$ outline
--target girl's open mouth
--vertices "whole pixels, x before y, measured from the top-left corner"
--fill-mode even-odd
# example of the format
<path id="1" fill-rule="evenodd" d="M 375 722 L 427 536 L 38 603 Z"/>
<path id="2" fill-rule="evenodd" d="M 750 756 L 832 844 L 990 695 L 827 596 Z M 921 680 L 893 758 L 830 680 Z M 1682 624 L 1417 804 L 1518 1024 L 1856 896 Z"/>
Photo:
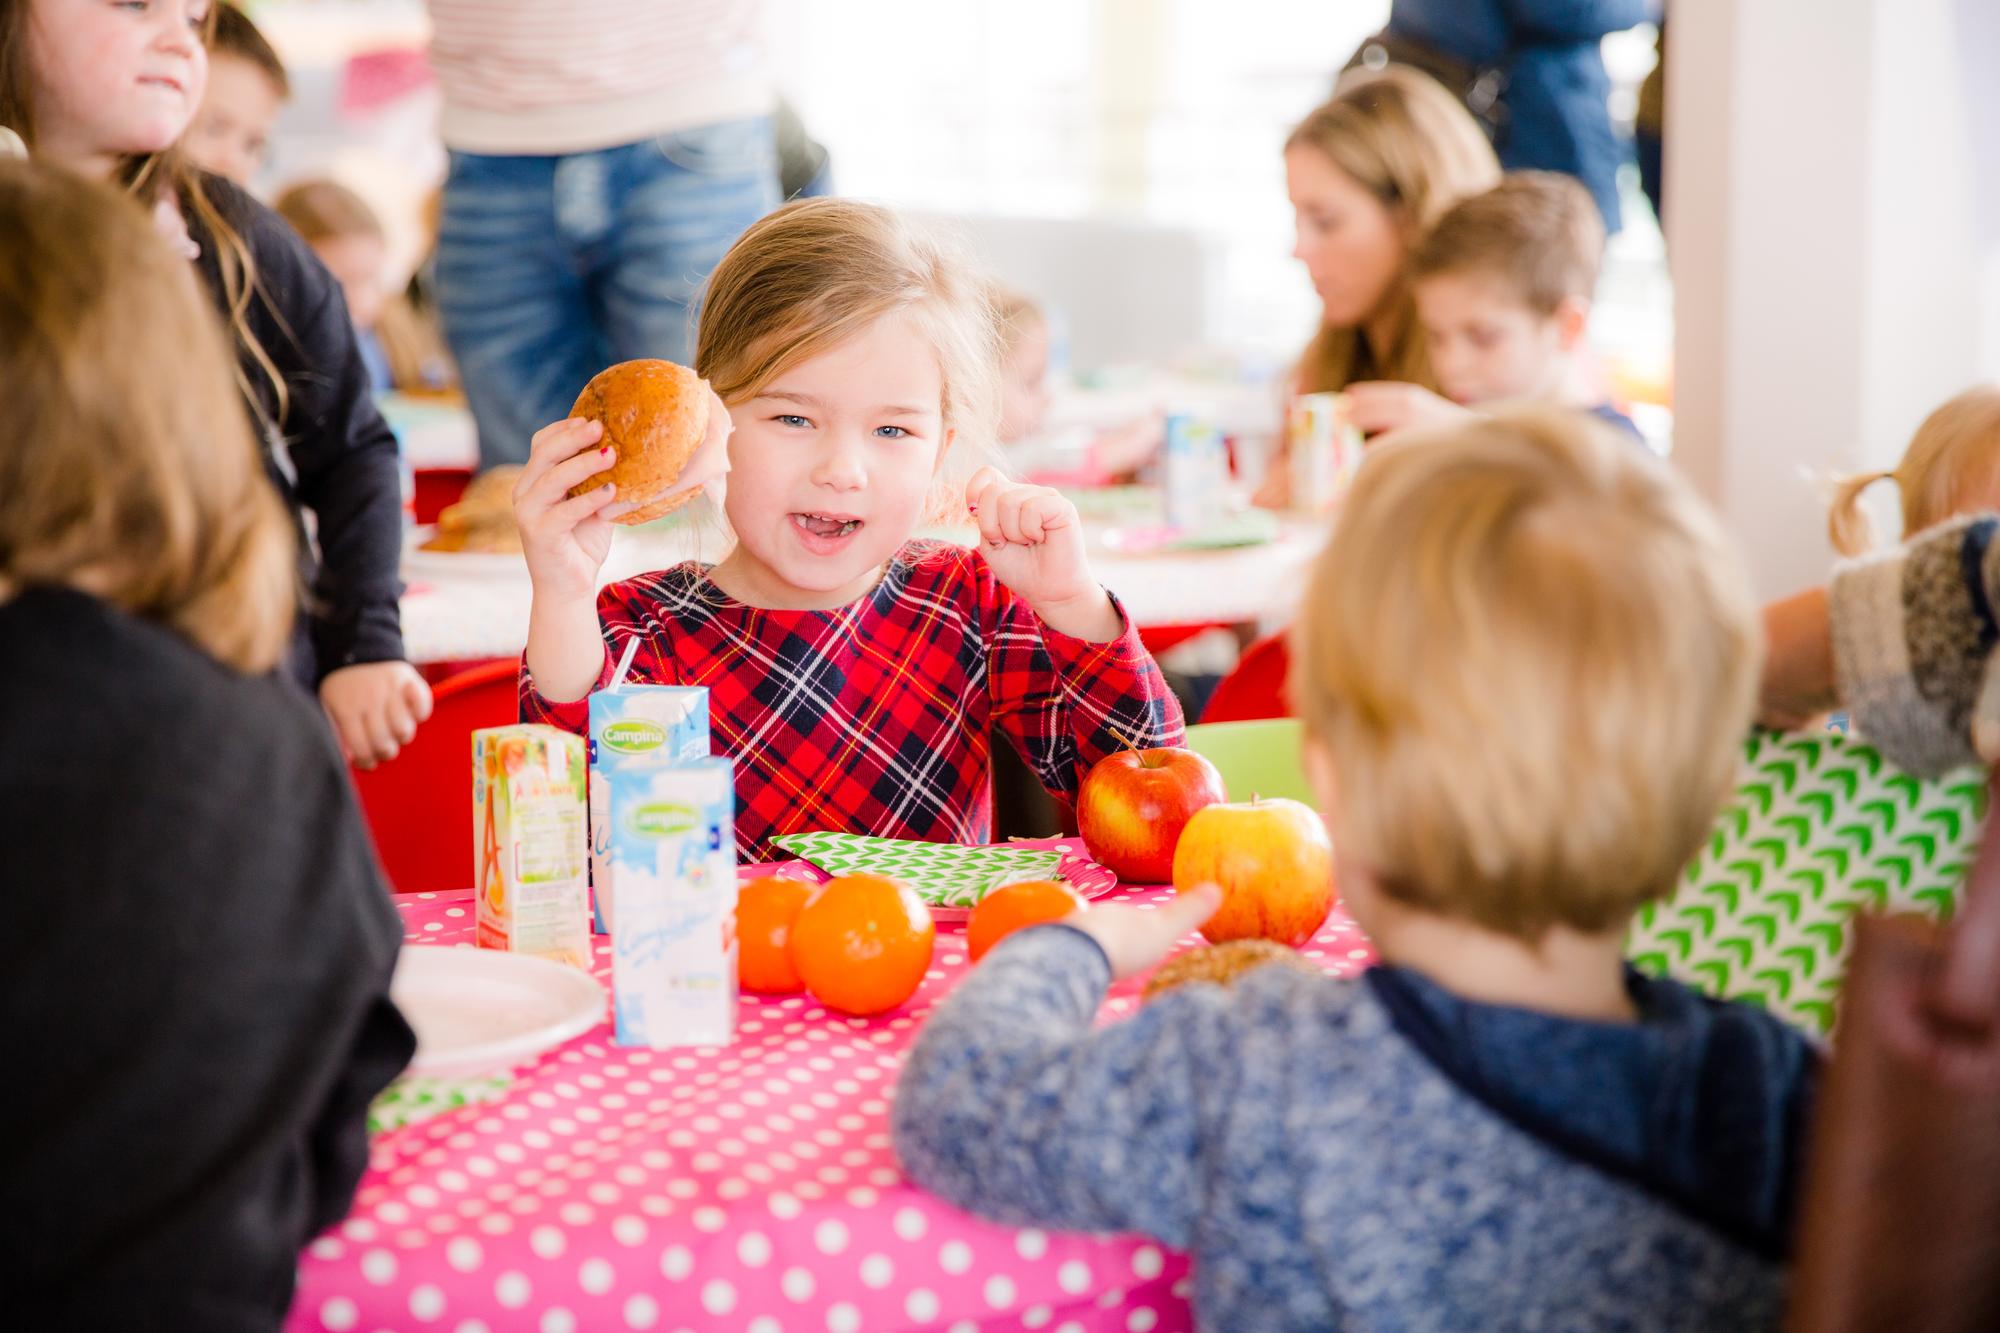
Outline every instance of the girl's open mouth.
<path id="1" fill-rule="evenodd" d="M 837 550 L 851 536 L 863 526 L 864 520 L 840 514 L 792 513 L 790 519 L 807 549 L 824 555 Z"/>

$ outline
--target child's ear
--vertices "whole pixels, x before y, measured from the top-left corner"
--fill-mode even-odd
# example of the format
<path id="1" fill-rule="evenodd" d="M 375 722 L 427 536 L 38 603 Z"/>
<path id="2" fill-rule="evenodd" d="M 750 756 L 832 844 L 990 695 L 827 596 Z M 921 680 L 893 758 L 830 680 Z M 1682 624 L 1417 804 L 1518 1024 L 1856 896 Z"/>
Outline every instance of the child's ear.
<path id="1" fill-rule="evenodd" d="M 1308 732 L 1302 742 L 1302 759 L 1306 774 L 1315 796 L 1316 803 L 1323 818 L 1331 825 L 1338 803 L 1338 784 L 1330 752 L 1322 742 Z"/>
<path id="2" fill-rule="evenodd" d="M 1560 345 L 1565 353 L 1573 353 L 1581 347 L 1588 326 L 1590 302 L 1584 298 L 1572 296 L 1564 298 L 1551 317 L 1556 323 Z"/>

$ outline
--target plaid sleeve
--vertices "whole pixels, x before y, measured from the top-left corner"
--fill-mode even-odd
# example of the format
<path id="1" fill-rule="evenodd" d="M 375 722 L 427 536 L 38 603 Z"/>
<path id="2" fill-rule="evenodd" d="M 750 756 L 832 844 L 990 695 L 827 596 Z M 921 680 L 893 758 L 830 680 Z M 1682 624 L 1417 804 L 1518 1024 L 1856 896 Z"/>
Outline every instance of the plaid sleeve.
<path id="1" fill-rule="evenodd" d="M 1988 665 L 2000 633 L 1994 606 L 2000 598 L 2000 521 L 1983 516 L 1944 524 L 1893 550 L 1846 564 L 1836 570 L 1829 591 L 1829 615 L 1839 695 L 1852 712 L 1857 732 L 1903 768 L 1924 775 L 1973 761 L 1974 719 L 1992 709 L 1981 697 L 1990 690 Z"/>
<path id="2" fill-rule="evenodd" d="M 542 723 L 580 735 L 588 735 L 588 695 L 608 685 L 616 667 L 613 649 L 622 654 L 629 639 L 638 635 L 642 639 L 627 679 L 634 683 L 664 683 L 661 645 L 654 639 L 660 628 L 651 602 L 631 582 L 605 586 L 598 595 L 597 613 L 605 650 L 596 681 L 582 699 L 558 702 L 547 699 L 536 687 L 524 651 L 519 667 L 519 720 L 524 723 Z"/>
<path id="3" fill-rule="evenodd" d="M 1184 722 L 1180 706 L 1115 595 L 1113 599 L 1125 628 L 1119 638 L 1107 643 L 1093 643 L 1056 632 L 994 579 L 982 556 L 972 555 L 983 600 L 990 609 L 986 647 L 991 715 L 1050 794 L 1072 803 L 1084 775 L 1101 759 L 1119 750 L 1184 744 Z"/>

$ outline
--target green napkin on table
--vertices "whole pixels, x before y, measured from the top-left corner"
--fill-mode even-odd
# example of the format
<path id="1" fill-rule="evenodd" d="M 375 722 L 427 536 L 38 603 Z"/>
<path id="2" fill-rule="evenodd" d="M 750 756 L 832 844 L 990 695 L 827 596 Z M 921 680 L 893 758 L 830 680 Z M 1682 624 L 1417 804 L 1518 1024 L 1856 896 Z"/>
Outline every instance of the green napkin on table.
<path id="1" fill-rule="evenodd" d="M 1041 848 L 974 847 L 829 832 L 774 837 L 771 843 L 833 875 L 872 873 L 892 877 L 907 885 L 928 903 L 949 907 L 972 907 L 990 891 L 1005 884 L 1053 877 L 1063 859 L 1062 852 Z"/>

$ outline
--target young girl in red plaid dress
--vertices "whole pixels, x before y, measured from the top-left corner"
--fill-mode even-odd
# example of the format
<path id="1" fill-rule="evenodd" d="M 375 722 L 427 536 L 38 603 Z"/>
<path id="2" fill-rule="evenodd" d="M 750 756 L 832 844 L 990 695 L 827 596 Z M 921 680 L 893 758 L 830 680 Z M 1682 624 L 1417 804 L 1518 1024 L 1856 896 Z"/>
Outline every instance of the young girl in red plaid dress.
<path id="1" fill-rule="evenodd" d="M 514 500 L 535 593 L 521 686 L 521 717 L 583 732 L 588 693 L 605 685 L 631 639 L 639 640 L 629 680 L 708 687 L 714 750 L 736 761 L 739 854 L 765 860 L 772 836 L 825 829 L 974 844 L 990 840 L 989 734 L 997 723 L 1052 794 L 1068 800 L 1095 761 L 1127 745 L 1180 744 L 1182 714 L 1119 604 L 1091 575 L 1075 506 L 1051 489 L 1014 484 L 981 462 L 995 430 L 997 365 L 991 312 L 976 274 L 882 208 L 822 198 L 781 208 L 747 231 L 713 274 L 700 321 L 696 365 L 728 411 L 711 413 L 712 430 L 726 432 L 730 472 L 723 507 L 738 544 L 718 565 L 685 564 L 592 591 L 618 511 L 610 485 L 569 500 L 566 491 L 612 464 L 597 423 L 570 419 L 539 431 Z M 980 526 L 978 550 L 911 537 L 918 526 L 971 512 Z"/>

